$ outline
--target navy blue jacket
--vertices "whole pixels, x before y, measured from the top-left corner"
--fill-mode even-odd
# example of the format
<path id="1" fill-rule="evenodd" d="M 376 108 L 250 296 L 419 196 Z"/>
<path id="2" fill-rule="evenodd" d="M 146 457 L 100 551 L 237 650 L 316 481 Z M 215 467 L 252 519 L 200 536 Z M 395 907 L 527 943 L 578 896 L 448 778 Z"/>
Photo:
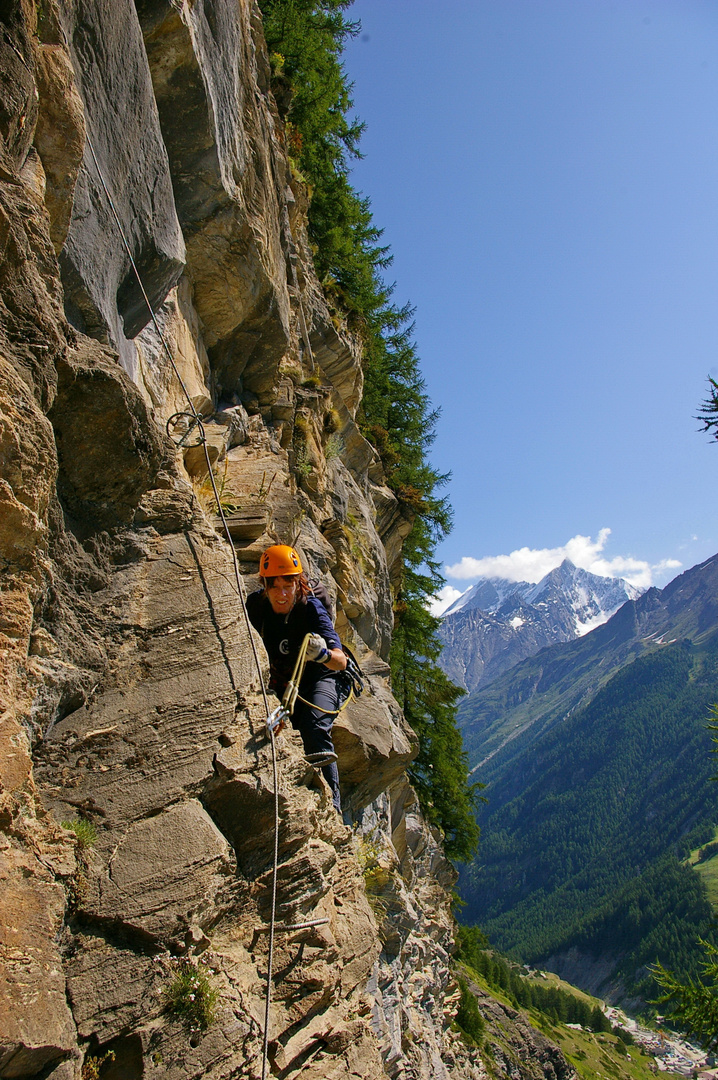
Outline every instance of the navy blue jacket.
<path id="1" fill-rule="evenodd" d="M 251 623 L 259 633 L 265 645 L 270 661 L 270 688 L 281 698 L 287 683 L 291 677 L 301 644 L 307 633 L 319 633 L 325 640 L 329 649 L 341 648 L 341 643 L 327 611 L 320 600 L 310 594 L 305 601 L 298 599 L 289 614 L 275 614 L 264 592 L 260 589 L 247 596 L 247 609 Z M 328 673 L 327 668 L 322 663 L 308 662 L 300 686 L 300 692 L 304 697 L 317 680 Z"/>

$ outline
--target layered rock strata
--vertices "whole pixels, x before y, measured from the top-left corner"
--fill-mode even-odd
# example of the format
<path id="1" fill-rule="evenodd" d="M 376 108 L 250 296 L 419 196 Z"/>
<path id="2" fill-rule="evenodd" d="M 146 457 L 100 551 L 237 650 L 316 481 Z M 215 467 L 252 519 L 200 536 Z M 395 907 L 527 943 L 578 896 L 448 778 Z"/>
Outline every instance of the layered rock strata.
<path id="1" fill-rule="evenodd" d="M 276 799 L 279 807 L 276 943 L 272 963 L 268 1070 L 281 1077 L 483 1077 L 481 1058 L 450 1029 L 457 1000 L 451 970 L 450 871 L 403 775 L 417 744 L 390 692 L 387 662 L 402 538 L 410 526 L 354 420 L 361 393 L 360 349 L 324 300 L 312 269 L 305 228 L 306 194 L 289 172 L 257 7 L 249 0 L 171 3 L 160 0 L 73 0 L 62 5 L 15 0 L 5 6 L 0 64 L 0 533 L 0 1077 L 217 1078 L 261 1075 Z M 344 801 L 354 829 L 337 819 L 324 780 L 304 761 L 298 736 L 291 729 L 279 738 L 276 776 L 265 724 L 263 649 L 244 621 L 230 545 L 217 532 L 204 448 L 197 443 L 191 410 L 202 415 L 209 459 L 232 527 L 238 563 L 250 583 L 265 544 L 290 540 L 333 594 L 339 630 L 365 665 L 368 691 L 335 725 Z M 205 988 L 175 1009 L 183 978 Z M 148 311 L 130 261 L 138 266 L 153 312 Z"/>

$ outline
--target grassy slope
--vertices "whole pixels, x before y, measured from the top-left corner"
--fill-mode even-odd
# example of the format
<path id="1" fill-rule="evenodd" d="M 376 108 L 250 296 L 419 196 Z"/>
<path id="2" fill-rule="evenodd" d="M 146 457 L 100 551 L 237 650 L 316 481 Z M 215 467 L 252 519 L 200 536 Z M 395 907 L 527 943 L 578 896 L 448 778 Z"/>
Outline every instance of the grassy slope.
<path id="1" fill-rule="evenodd" d="M 688 862 L 700 876 L 706 888 L 707 897 L 717 915 L 718 913 L 718 852 L 705 860 L 699 862 L 699 854 L 702 848 L 696 848 L 691 853 Z M 713 838 L 713 842 L 718 841 L 718 828 Z"/>
<path id="2" fill-rule="evenodd" d="M 529 1019 L 530 1024 L 558 1046 L 583 1080 L 655 1080 L 651 1067 L 655 1060 L 643 1052 L 636 1045 L 628 1047 L 628 1056 L 621 1053 L 618 1048 L 620 1040 L 612 1033 L 596 1033 L 586 1030 L 577 1030 L 559 1022 L 553 1022 L 544 1014 L 531 1010 L 521 1009 L 522 1014 Z M 555 986 L 589 1003 L 593 1007 L 601 1002 L 586 994 L 550 973 L 546 973 L 547 980 L 535 975 L 536 980 Z M 510 1009 L 514 1007 L 506 995 L 494 987 L 490 987 L 484 978 L 470 967 L 465 969 L 470 978 L 489 994 Z M 510 1038 L 510 1033 L 489 1027 L 490 1036 L 501 1043 Z"/>
<path id="3" fill-rule="evenodd" d="M 583 1080 L 606 1080 L 606 1076 L 614 1080 L 647 1080 L 655 1075 L 649 1067 L 655 1063 L 653 1058 L 646 1055 L 636 1046 L 628 1047 L 628 1056 L 621 1055 L 616 1048 L 619 1042 L 618 1038 L 611 1034 L 596 1034 L 585 1031 L 577 1031 L 558 1024 L 541 1028 L 548 1037 L 556 1040 L 566 1056 L 572 1063 Z"/>

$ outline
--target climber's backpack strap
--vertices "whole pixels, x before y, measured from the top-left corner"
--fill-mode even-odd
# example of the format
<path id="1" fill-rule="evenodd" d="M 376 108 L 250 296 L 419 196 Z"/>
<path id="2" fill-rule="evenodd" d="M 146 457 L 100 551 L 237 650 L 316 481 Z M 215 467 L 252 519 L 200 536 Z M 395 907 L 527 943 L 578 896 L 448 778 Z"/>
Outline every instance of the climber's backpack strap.
<path id="1" fill-rule="evenodd" d="M 337 673 L 342 704 L 340 710 L 347 704 L 351 698 L 358 699 L 364 691 L 365 683 L 365 677 L 356 658 L 348 646 L 342 643 L 342 648 L 347 658 L 347 666 L 345 670 Z M 334 606 L 330 595 L 324 583 L 317 578 L 313 578 L 308 583 L 312 594 L 323 604 L 333 623 L 335 618 Z"/>
<path id="2" fill-rule="evenodd" d="M 329 593 L 324 583 L 317 579 L 311 579 L 308 583 L 311 593 L 323 604 L 333 623 L 335 619 L 334 607 Z"/>

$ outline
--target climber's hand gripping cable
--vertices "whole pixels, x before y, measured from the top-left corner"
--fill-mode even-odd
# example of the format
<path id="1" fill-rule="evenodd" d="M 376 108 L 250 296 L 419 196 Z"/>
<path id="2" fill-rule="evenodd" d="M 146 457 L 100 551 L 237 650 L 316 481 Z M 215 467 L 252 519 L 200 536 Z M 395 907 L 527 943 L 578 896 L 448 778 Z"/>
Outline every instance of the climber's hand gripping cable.
<path id="1" fill-rule="evenodd" d="M 319 633 L 312 633 L 307 635 L 306 640 L 306 660 L 323 663 L 330 658 L 331 652 L 324 638 Z"/>

